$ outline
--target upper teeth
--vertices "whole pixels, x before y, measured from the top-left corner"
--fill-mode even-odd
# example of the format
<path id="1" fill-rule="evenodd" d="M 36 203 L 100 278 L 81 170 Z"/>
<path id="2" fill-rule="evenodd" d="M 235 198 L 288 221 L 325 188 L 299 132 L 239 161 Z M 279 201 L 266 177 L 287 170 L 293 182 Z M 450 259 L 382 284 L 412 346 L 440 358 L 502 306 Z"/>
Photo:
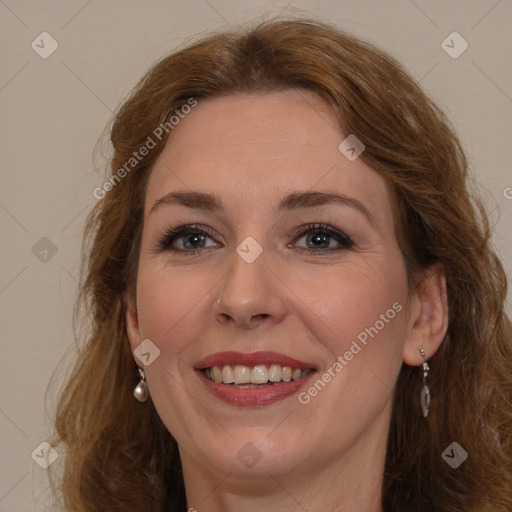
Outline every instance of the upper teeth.
<path id="1" fill-rule="evenodd" d="M 313 370 L 305 370 L 298 368 L 293 369 L 290 367 L 277 364 L 272 364 L 267 367 L 266 365 L 257 365 L 252 367 L 241 365 L 229 366 L 231 365 L 217 366 L 205 369 L 205 375 L 208 379 L 218 383 L 241 385 L 242 384 L 264 384 L 268 382 L 275 383 L 282 381 L 287 382 L 299 380 L 309 374 Z"/>

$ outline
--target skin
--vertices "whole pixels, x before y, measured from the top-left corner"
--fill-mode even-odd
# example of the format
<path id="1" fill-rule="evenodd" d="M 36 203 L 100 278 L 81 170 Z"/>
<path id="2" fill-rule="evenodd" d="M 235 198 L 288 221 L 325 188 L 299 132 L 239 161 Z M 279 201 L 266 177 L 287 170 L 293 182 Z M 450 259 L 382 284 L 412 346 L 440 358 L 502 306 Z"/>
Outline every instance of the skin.
<path id="1" fill-rule="evenodd" d="M 404 262 L 396 240 L 390 197 L 385 181 L 359 158 L 351 162 L 337 149 L 344 137 L 330 108 L 308 91 L 288 90 L 274 93 L 238 95 L 202 101 L 174 129 L 149 178 L 135 298 L 127 295 L 126 322 L 132 352 L 143 339 L 150 339 L 161 353 L 145 370 L 151 397 L 161 418 L 179 444 L 189 507 L 198 511 L 327 510 L 373 512 L 382 510 L 380 492 L 395 383 L 402 364 L 419 365 L 424 361 L 417 347 L 422 346 L 428 360 L 440 345 L 447 329 L 445 278 L 441 267 L 433 267 L 418 290 L 409 295 Z M 320 377 L 367 327 L 373 326 L 396 303 L 403 307 L 321 391 L 304 405 L 294 395 L 269 406 L 239 407 L 224 403 L 209 393 L 192 368 L 206 356 L 223 351 L 252 352 L 269 349 L 315 365 Z M 203 251 L 189 254 L 157 250 L 158 241 L 168 228 L 195 223 L 210 228 Z M 288 194 L 299 191 L 335 192 L 359 201 L 369 213 L 371 219 L 353 205 L 336 203 L 278 211 L 279 202 Z M 217 212 L 174 204 L 152 205 L 171 191 L 214 193 L 223 204 Z M 322 223 L 338 229 L 355 242 L 349 249 L 331 238 L 326 249 L 320 250 L 304 235 L 297 235 L 293 230 L 308 223 Z M 235 249 L 249 235 L 264 249 L 261 255 L 249 265 Z M 244 465 L 236 454 L 249 442 L 261 457 L 251 468 Z M 175 240 L 175 247 L 183 248 L 183 238 Z"/>

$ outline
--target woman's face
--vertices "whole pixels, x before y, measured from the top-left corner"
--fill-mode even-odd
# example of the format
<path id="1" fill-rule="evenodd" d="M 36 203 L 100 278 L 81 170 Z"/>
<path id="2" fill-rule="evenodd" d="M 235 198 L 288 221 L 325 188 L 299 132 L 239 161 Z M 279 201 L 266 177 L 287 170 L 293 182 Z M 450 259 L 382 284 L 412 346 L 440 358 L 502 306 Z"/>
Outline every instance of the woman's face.
<path id="1" fill-rule="evenodd" d="M 405 268 L 395 235 L 390 198 L 384 180 L 349 149 L 343 153 L 338 146 L 350 134 L 342 134 L 332 111 L 310 92 L 290 90 L 276 93 L 246 94 L 201 101 L 174 128 L 163 152 L 155 163 L 147 187 L 136 296 L 137 310 L 129 308 L 127 315 L 132 351 L 145 339 L 146 376 L 152 400 L 165 425 L 178 442 L 184 468 L 255 476 L 321 471 L 327 466 L 365 459 L 364 454 L 385 451 L 394 388 L 411 325 Z"/>

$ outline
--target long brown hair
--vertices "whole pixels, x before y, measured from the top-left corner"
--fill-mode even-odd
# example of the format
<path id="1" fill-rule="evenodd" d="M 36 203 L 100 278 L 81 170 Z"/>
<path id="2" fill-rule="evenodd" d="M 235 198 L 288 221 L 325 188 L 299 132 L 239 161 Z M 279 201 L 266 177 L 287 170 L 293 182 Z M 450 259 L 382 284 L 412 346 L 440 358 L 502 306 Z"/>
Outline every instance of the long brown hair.
<path id="1" fill-rule="evenodd" d="M 418 285 L 423 271 L 436 262 L 445 266 L 450 316 L 447 337 L 430 361 L 431 413 L 425 420 L 419 406 L 421 372 L 404 364 L 398 380 L 389 437 L 383 488 L 384 511 L 505 512 L 512 510 L 512 362 L 511 325 L 503 310 L 507 283 L 502 265 L 489 244 L 490 229 L 484 210 L 468 184 L 468 166 L 460 144 L 447 119 L 396 61 L 376 48 L 329 25 L 309 20 L 265 22 L 249 30 L 212 35 L 161 60 L 149 71 L 117 113 L 111 131 L 113 154 L 108 190 L 90 213 L 85 235 L 83 278 L 78 306 L 90 328 L 57 407 L 55 442 L 67 451 L 56 491 L 68 511 L 185 511 L 186 505 L 177 445 L 161 421 L 151 401 L 141 404 L 133 400 L 136 368 L 125 332 L 123 296 L 135 286 L 146 180 L 172 129 L 168 126 L 160 140 L 153 132 L 188 102 L 237 93 L 300 88 L 312 91 L 332 106 L 344 134 L 355 134 L 367 147 L 360 157 L 387 181 L 392 194 L 398 240 L 406 263 L 410 287 Z M 444 461 L 441 453 L 455 441 L 470 455 L 456 470 Z M 144 158 L 126 165 L 151 135 L 155 145 Z"/>

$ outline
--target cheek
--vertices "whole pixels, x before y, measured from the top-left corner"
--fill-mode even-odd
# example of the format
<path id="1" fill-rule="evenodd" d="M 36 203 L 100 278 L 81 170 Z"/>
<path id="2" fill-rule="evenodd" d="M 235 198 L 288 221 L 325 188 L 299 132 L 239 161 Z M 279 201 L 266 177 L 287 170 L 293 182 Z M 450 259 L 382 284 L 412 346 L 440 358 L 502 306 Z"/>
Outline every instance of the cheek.
<path id="1" fill-rule="evenodd" d="M 208 303 L 211 298 L 210 294 L 219 276 L 210 276 L 202 272 L 193 272 L 182 269 L 156 268 L 146 265 L 139 274 L 137 289 L 139 323 L 142 337 L 151 339 L 164 353 L 174 354 L 186 346 L 188 340 L 197 336 L 204 330 L 204 318 L 209 308 Z M 202 323 L 198 320 L 198 316 L 203 319 Z"/>
<path id="2" fill-rule="evenodd" d="M 377 264 L 372 268 L 366 266 L 345 267 L 344 271 L 323 281 L 322 290 L 312 285 L 312 279 L 302 280 L 300 288 L 311 298 L 300 306 L 302 321 L 310 332 L 312 347 L 325 354 L 325 367 L 319 376 L 326 385 L 314 381 L 299 397 L 299 401 L 327 423 L 325 437 L 334 443 L 339 435 L 339 424 L 348 416 L 353 420 L 343 426 L 347 439 L 357 435 L 358 430 L 370 425 L 390 402 L 402 364 L 402 353 L 406 335 L 407 315 L 406 311 L 407 291 L 405 274 L 398 265 L 393 271 Z"/>
<path id="3" fill-rule="evenodd" d="M 316 339 L 320 339 L 333 357 L 343 354 L 351 349 L 352 343 L 355 339 L 365 352 L 371 345 L 378 345 L 380 351 L 387 348 L 401 354 L 404 337 L 405 317 L 405 302 L 407 298 L 407 289 L 405 271 L 400 264 L 391 265 L 383 259 L 374 257 L 373 261 L 349 263 L 342 268 L 320 269 L 306 273 L 296 272 L 301 278 L 296 280 L 293 288 L 294 294 L 298 299 L 295 306 L 302 311 L 300 315 Z"/>
<path id="4" fill-rule="evenodd" d="M 191 426 L 197 423 L 197 415 L 201 412 L 194 407 L 195 401 L 191 399 L 187 384 L 191 369 L 190 365 L 194 360 L 194 355 L 189 352 L 195 341 L 204 339 L 207 332 L 206 325 L 209 306 L 218 276 L 211 280 L 205 274 L 176 269 L 152 267 L 146 264 L 139 273 L 137 287 L 138 310 L 141 339 L 150 339 L 160 350 L 159 356 L 146 369 L 146 376 L 152 399 L 157 411 L 168 429 L 179 443 L 188 446 Z M 174 414 L 177 409 L 181 414 Z"/>

